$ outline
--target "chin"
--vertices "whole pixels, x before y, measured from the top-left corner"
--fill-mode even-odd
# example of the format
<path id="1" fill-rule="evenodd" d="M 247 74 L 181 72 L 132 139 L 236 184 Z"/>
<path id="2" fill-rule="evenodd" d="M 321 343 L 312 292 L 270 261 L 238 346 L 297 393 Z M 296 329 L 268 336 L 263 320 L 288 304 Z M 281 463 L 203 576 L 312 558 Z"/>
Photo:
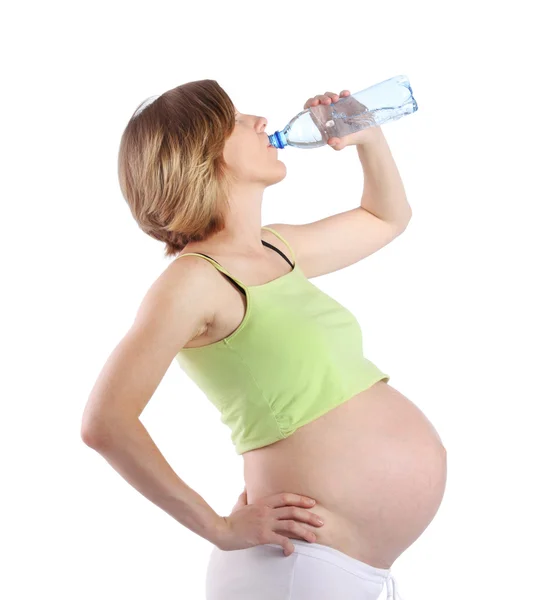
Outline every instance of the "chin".
<path id="1" fill-rule="evenodd" d="M 280 169 L 278 173 L 270 173 L 270 175 L 268 179 L 266 179 L 266 187 L 276 184 L 285 179 L 287 173 L 285 168 L 284 170 Z"/>
<path id="2" fill-rule="evenodd" d="M 285 168 L 280 170 L 280 176 L 275 179 L 274 183 L 276 183 L 283 180 L 286 177 L 287 173 L 286 165 L 285 164 L 281 162 L 280 164 Z"/>

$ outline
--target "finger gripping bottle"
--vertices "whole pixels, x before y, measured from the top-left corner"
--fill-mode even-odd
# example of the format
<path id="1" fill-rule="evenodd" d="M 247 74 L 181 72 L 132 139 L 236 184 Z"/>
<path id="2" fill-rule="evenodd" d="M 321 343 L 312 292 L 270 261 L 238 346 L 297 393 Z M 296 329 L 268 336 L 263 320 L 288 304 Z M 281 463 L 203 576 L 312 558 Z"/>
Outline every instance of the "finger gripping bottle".
<path id="1" fill-rule="evenodd" d="M 346 97 L 342 97 L 335 103 L 313 106 L 297 114 L 283 129 L 268 136 L 271 145 L 280 149 L 290 146 L 307 149 L 321 147 L 332 137 L 341 137 L 374 126 L 379 126 L 389 121 L 397 120 L 406 115 L 416 112 L 418 108 L 407 76 L 399 75 Z"/>

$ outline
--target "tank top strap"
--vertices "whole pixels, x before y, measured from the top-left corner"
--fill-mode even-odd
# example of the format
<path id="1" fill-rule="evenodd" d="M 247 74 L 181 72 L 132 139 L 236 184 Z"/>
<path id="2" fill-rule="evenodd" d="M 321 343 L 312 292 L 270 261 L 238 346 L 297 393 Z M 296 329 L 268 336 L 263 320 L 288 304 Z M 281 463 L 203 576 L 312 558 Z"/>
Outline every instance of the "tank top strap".
<path id="1" fill-rule="evenodd" d="M 277 237 L 286 245 L 290 252 L 293 263 L 295 263 L 295 257 L 294 252 L 292 248 L 286 239 L 279 233 L 270 227 L 262 226 L 261 229 L 265 229 L 271 232 Z"/>
<path id="2" fill-rule="evenodd" d="M 174 260 L 176 260 L 183 256 L 187 256 L 192 255 L 199 256 L 209 261 L 218 270 L 227 276 L 235 282 L 239 286 L 244 289 L 248 288 L 239 280 L 230 273 L 219 263 L 214 259 L 205 254 L 193 252 L 189 252 L 187 253 L 183 253 L 178 255 Z"/>

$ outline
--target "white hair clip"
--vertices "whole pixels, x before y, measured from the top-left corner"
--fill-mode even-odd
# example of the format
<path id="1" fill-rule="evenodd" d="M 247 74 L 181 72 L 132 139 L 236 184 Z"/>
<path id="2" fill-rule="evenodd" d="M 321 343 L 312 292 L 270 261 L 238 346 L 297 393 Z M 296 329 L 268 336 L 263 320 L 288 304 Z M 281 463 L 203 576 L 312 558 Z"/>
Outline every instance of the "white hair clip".
<path id="1" fill-rule="evenodd" d="M 134 116 L 136 116 L 140 113 L 148 106 L 154 102 L 161 94 L 157 94 L 159 95 L 152 96 L 144 101 L 140 107 L 137 110 Z"/>

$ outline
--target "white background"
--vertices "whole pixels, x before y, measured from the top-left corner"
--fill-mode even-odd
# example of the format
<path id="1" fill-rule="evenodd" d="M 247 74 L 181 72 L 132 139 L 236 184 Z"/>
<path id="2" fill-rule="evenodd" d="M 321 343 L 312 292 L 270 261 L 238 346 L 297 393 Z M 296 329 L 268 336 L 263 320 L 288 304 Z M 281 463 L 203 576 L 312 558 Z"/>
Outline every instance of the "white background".
<path id="1" fill-rule="evenodd" d="M 143 294 L 170 262 L 162 256 L 163 245 L 139 231 L 117 185 L 117 152 L 123 128 L 140 101 L 183 83 L 208 78 L 217 80 L 242 112 L 267 117 L 267 133 L 283 128 L 311 96 L 329 91 L 358 91 L 398 74 L 407 74 L 420 110 L 414 114 L 382 126 L 405 185 L 413 216 L 406 232 L 376 254 L 348 268 L 313 281 L 355 313 L 363 328 L 366 356 L 391 375 L 391 384 L 416 404 L 434 424 L 448 451 L 448 482 L 442 505 L 429 528 L 391 567 L 404 600 L 524 599 L 549 597 L 548 571 L 549 333 L 548 307 L 549 135 L 548 34 L 541 3 L 475 2 L 218 3 L 154 2 L 55 2 L 14 4 L 2 11 L 2 280 L 2 526 L 3 552 L 0 596 L 14 600 L 36 598 L 117 600 L 203 598 L 205 572 L 212 545 L 181 525 L 137 492 L 80 438 L 81 417 L 89 393 L 107 357 L 131 325 Z M 141 419 L 176 473 L 222 515 L 228 515 L 244 486 L 242 463 L 217 412 L 174 361 Z M 355 147 L 338 152 L 326 147 L 309 151 L 287 148 L 278 153 L 287 166 L 287 178 L 265 191 L 261 223 L 305 223 L 358 206 L 364 181 Z"/>

